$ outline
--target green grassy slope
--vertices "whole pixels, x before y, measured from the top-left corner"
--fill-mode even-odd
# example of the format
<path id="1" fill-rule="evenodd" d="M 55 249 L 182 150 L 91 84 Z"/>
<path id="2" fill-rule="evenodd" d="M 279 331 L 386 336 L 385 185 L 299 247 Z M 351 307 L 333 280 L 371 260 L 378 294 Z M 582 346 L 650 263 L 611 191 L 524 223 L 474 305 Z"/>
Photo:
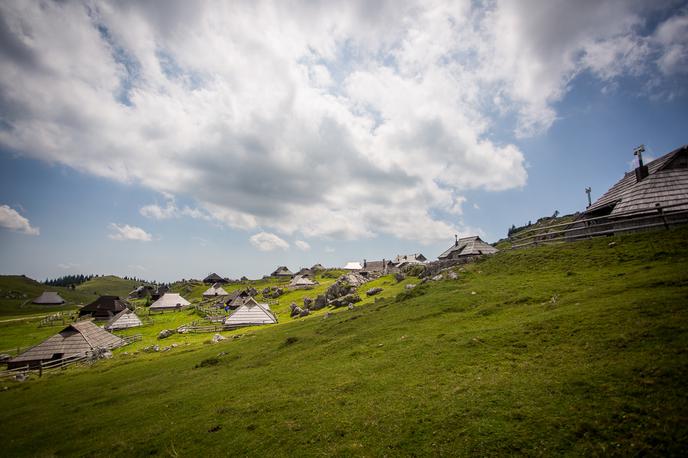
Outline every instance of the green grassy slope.
<path id="1" fill-rule="evenodd" d="M 90 300 L 90 296 L 80 291 L 74 291 L 67 288 L 50 286 L 44 285 L 34 280 L 24 276 L 14 275 L 4 275 L 0 277 L 0 317 L 9 317 L 51 313 L 56 311 L 60 311 L 74 309 L 76 304 L 81 304 Z M 64 305 L 42 305 L 32 304 L 31 301 L 41 295 L 45 291 L 57 291 L 68 303 Z"/>
<path id="2" fill-rule="evenodd" d="M 114 295 L 126 298 L 131 291 L 141 284 L 139 282 L 132 280 L 126 280 L 116 276 L 110 275 L 108 276 L 96 277 L 76 286 L 76 290 L 83 293 L 92 295 L 94 297 L 101 295 Z"/>
<path id="3" fill-rule="evenodd" d="M 243 336 L 213 345 L 191 345 L 156 354 L 118 355 L 91 368 L 72 369 L 25 383 L 2 382 L 8 389 L 0 392 L 0 421 L 3 425 L 4 451 L 7 455 L 221 456 L 228 455 L 465 455 L 524 454 L 539 455 L 681 455 L 688 444 L 688 401 L 685 396 L 688 372 L 688 229 L 616 237 L 503 253 L 464 268 L 458 280 L 435 282 L 401 294 L 400 300 L 388 299 L 332 314 L 241 332 Z"/>

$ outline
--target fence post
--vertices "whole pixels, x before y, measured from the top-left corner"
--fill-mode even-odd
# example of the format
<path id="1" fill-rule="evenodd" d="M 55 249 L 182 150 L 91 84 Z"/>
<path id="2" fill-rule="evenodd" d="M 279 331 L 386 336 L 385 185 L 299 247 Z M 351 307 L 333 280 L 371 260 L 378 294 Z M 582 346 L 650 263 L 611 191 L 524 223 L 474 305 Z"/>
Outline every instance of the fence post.
<path id="1" fill-rule="evenodd" d="M 42 361 L 39 361 L 39 378 L 42 377 L 43 370 L 43 366 Z"/>

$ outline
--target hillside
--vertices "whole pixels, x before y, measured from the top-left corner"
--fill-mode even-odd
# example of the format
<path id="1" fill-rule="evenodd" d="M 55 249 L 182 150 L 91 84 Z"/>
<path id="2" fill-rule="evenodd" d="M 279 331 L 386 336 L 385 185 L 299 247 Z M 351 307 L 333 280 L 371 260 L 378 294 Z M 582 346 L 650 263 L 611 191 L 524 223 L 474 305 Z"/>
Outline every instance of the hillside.
<path id="1" fill-rule="evenodd" d="M 106 276 L 96 277 L 89 280 L 76 286 L 77 291 L 94 296 L 103 295 L 114 295 L 126 298 L 131 291 L 141 284 L 141 283 L 134 280 L 126 280 L 116 276 L 110 275 Z"/>
<path id="2" fill-rule="evenodd" d="M 62 287 L 46 286 L 28 277 L 16 275 L 4 275 L 0 277 L 0 317 L 29 315 L 74 309 L 77 304 L 82 304 L 86 301 L 90 300 L 90 296 L 79 291 L 75 291 Z M 42 305 L 32 304 L 31 301 L 41 295 L 45 291 L 56 291 L 68 303 L 63 305 Z"/>
<path id="3" fill-rule="evenodd" d="M 211 456 L 236 455 L 514 455 L 682 455 L 688 444 L 688 401 L 684 395 L 688 380 L 688 229 L 629 235 L 501 253 L 459 270 L 459 279 L 431 282 L 389 298 L 346 310 L 267 327 L 223 333 L 235 337 L 212 346 L 193 339 L 166 353 L 131 353 L 132 347 L 121 349 L 112 360 L 25 382 L 2 382 L 8 389 L 0 392 L 0 421 L 3 425 L 3 446 L 8 456 L 42 455 L 136 456 L 145 455 Z"/>

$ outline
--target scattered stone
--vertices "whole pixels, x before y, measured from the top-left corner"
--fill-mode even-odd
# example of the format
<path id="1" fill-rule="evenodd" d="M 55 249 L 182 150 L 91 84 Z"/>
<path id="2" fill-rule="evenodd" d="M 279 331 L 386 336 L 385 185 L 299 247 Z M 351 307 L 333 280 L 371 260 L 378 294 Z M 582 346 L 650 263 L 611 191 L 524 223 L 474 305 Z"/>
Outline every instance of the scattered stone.
<path id="1" fill-rule="evenodd" d="M 377 294 L 383 291 L 383 288 L 377 287 L 376 287 L 368 290 L 366 293 L 367 296 L 372 296 Z"/>
<path id="2" fill-rule="evenodd" d="M 403 273 L 398 272 L 396 273 L 395 274 L 395 278 L 397 282 L 399 282 L 403 281 L 406 277 Z"/>
<path id="3" fill-rule="evenodd" d="M 165 347 L 164 347 L 160 350 L 163 352 L 169 351 L 171 347 L 167 346 Z"/>
<path id="4" fill-rule="evenodd" d="M 154 345 L 152 348 L 152 349 L 154 352 L 158 352 L 160 351 L 160 347 L 158 345 Z"/>
<path id="5" fill-rule="evenodd" d="M 14 379 L 15 380 L 19 382 L 23 382 L 27 380 L 28 379 L 28 375 L 25 373 L 18 373 L 13 377 Z"/>
<path id="6" fill-rule="evenodd" d="M 303 301 L 303 308 L 306 309 L 310 309 L 312 304 L 313 304 L 313 299 L 309 297 L 305 297 Z"/>
<path id="7" fill-rule="evenodd" d="M 385 344 L 381 343 L 376 346 L 378 347 L 383 347 L 384 345 Z"/>
<path id="8" fill-rule="evenodd" d="M 318 295 L 311 307 L 309 308 L 312 310 L 319 310 L 327 306 L 327 299 L 325 295 Z"/>
<path id="9" fill-rule="evenodd" d="M 344 306 L 358 302 L 362 301 L 360 297 L 357 293 L 352 293 L 342 297 L 330 301 L 329 305 L 330 305 L 336 308 Z"/>
<path id="10" fill-rule="evenodd" d="M 324 320 L 329 318 L 332 315 L 328 312 L 324 314 L 322 319 Z"/>
<path id="11" fill-rule="evenodd" d="M 242 337 L 242 335 L 235 335 L 231 338 L 236 339 L 238 339 Z"/>
<path id="12" fill-rule="evenodd" d="M 474 290 L 473 292 L 472 290 L 471 295 L 476 295 L 477 294 Z"/>
<path id="13" fill-rule="evenodd" d="M 444 278 L 443 274 L 439 273 L 441 274 L 435 275 L 436 276 L 432 277 L 432 281 L 439 281 L 443 279 Z"/>
<path id="14" fill-rule="evenodd" d="M 609 243 L 608 246 L 609 247 L 611 248 L 612 247 L 616 246 L 617 244 L 618 243 L 613 241 Z"/>
<path id="15" fill-rule="evenodd" d="M 176 343 L 174 343 L 172 344 L 171 345 L 172 348 L 177 348 L 178 346 L 178 344 Z"/>
<path id="16" fill-rule="evenodd" d="M 299 317 L 304 317 L 309 315 L 310 314 L 310 310 L 306 309 L 304 309 L 299 313 Z"/>
<path id="17" fill-rule="evenodd" d="M 216 356 L 220 357 L 223 356 L 227 354 L 226 352 L 221 352 Z"/>
<path id="18" fill-rule="evenodd" d="M 451 280 L 455 280 L 459 278 L 458 274 L 456 272 L 452 271 L 451 270 L 448 274 L 448 278 Z"/>
<path id="19" fill-rule="evenodd" d="M 173 330 L 168 329 L 164 329 L 159 333 L 158 338 L 159 339 L 164 339 L 169 337 L 175 333 L 175 331 Z"/>
<path id="20" fill-rule="evenodd" d="M 354 310 L 354 308 L 355 308 L 353 304 L 349 304 L 348 306 L 348 310 Z"/>
<path id="21" fill-rule="evenodd" d="M 111 359 L 113 357 L 113 353 L 110 351 L 106 351 L 102 353 L 101 357 L 105 359 Z"/>
<path id="22" fill-rule="evenodd" d="M 405 289 L 410 290 L 416 287 L 416 285 L 414 284 L 407 284 L 405 287 Z"/>
<path id="23" fill-rule="evenodd" d="M 211 338 L 212 343 L 217 343 L 221 341 L 225 340 L 225 336 L 224 338 L 221 334 L 216 334 Z"/>
<path id="24" fill-rule="evenodd" d="M 303 311 L 303 309 L 297 306 L 295 305 L 297 304 L 292 303 L 292 305 L 293 307 L 290 306 L 291 311 L 290 313 L 290 317 L 294 318 L 295 317 L 299 317 Z"/>

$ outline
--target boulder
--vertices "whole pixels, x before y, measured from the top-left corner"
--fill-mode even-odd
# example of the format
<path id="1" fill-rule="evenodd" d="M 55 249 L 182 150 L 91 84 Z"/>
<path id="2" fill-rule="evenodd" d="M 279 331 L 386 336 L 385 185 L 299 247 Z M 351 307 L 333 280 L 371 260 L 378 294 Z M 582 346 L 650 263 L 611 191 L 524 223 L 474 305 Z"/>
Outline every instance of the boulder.
<path id="1" fill-rule="evenodd" d="M 113 357 L 113 353 L 110 351 L 106 351 L 101 354 L 101 356 L 102 358 L 107 359 L 111 359 Z"/>
<path id="2" fill-rule="evenodd" d="M 158 338 L 159 339 L 163 339 L 167 338 L 175 333 L 175 331 L 173 330 L 168 329 L 164 329 L 159 333 Z"/>
<path id="3" fill-rule="evenodd" d="M 327 299 L 325 295 L 319 295 L 315 300 L 309 309 L 314 310 L 319 310 L 327 306 Z"/>
<path id="4" fill-rule="evenodd" d="M 294 318 L 295 317 L 301 316 L 301 314 L 303 311 L 304 310 L 294 304 L 291 305 L 294 305 L 294 308 L 292 308 L 290 313 L 290 317 Z"/>
<path id="5" fill-rule="evenodd" d="M 271 293 L 271 289 L 270 287 L 266 287 L 260 292 L 265 296 L 266 296 Z"/>
<path id="6" fill-rule="evenodd" d="M 410 290 L 416 287 L 416 285 L 414 284 L 407 284 L 405 287 L 405 289 Z"/>
<path id="7" fill-rule="evenodd" d="M 310 309 L 312 304 L 313 304 L 313 299 L 309 297 L 305 297 L 303 301 L 303 308 L 306 309 Z"/>
<path id="8" fill-rule="evenodd" d="M 211 341 L 214 343 L 217 343 L 221 341 L 225 340 L 225 337 L 220 334 L 217 334 L 217 333 L 212 337 Z"/>
<path id="9" fill-rule="evenodd" d="M 306 309 L 304 309 L 299 313 L 299 317 L 304 317 L 309 315 L 310 314 L 310 310 Z"/>
<path id="10" fill-rule="evenodd" d="M 372 288 L 367 291 L 366 294 L 368 296 L 372 296 L 377 294 L 383 291 L 383 289 L 379 287 L 375 287 L 377 288 Z"/>
<path id="11" fill-rule="evenodd" d="M 457 273 L 453 271 L 450 271 L 447 276 L 448 276 L 449 279 L 454 280 L 458 279 L 459 277 Z"/>
<path id="12" fill-rule="evenodd" d="M 27 380 L 28 378 L 28 374 L 24 373 L 19 373 L 13 376 L 14 380 L 18 381 L 19 382 L 23 382 Z"/>
<path id="13" fill-rule="evenodd" d="M 396 273 L 395 274 L 395 278 L 397 282 L 399 282 L 403 281 L 406 277 L 403 273 L 399 272 L 398 272 Z"/>
<path id="14" fill-rule="evenodd" d="M 361 301 L 360 297 L 357 293 L 353 293 L 336 299 L 330 302 L 329 306 L 330 305 L 336 308 L 352 304 Z"/>
<path id="15" fill-rule="evenodd" d="M 432 277 L 432 281 L 439 281 L 443 279 L 444 278 L 443 274 L 439 273 L 441 274 L 436 275 Z"/>

